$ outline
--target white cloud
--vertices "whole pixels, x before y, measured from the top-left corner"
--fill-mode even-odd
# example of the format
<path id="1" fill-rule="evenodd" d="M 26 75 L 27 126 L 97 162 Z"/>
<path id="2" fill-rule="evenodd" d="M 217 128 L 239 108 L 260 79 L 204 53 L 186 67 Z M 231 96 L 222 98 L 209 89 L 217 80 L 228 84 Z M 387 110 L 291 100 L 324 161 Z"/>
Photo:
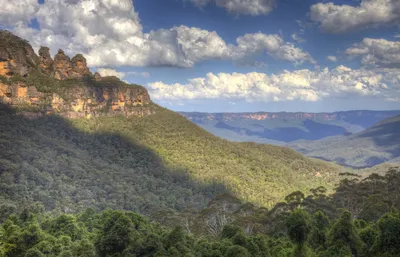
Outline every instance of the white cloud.
<path id="1" fill-rule="evenodd" d="M 306 40 L 298 35 L 296 34 L 298 33 L 295 33 L 291 35 L 292 39 L 297 42 L 300 43 L 302 43 L 306 41 Z"/>
<path id="2" fill-rule="evenodd" d="M 327 60 L 331 61 L 332 62 L 337 62 L 337 57 L 335 56 L 327 56 Z"/>
<path id="3" fill-rule="evenodd" d="M 323 30 L 330 33 L 341 33 L 350 31 L 356 29 L 374 26 L 388 25 L 395 24 L 400 22 L 400 1 L 396 0 L 361 0 L 360 5 L 356 7 L 348 5 L 336 5 L 332 2 L 326 3 L 319 3 L 311 6 L 311 20 L 312 20 L 320 24 Z"/>
<path id="4" fill-rule="evenodd" d="M 362 64 L 367 66 L 378 67 L 400 67 L 400 41 L 389 41 L 385 39 L 380 39 L 364 38 L 360 44 L 356 44 L 352 47 L 347 49 L 345 52 L 348 56 L 360 56 Z"/>
<path id="5" fill-rule="evenodd" d="M 283 39 L 277 34 L 268 35 L 261 33 L 256 33 L 252 34 L 246 34 L 243 36 L 237 38 L 237 45 L 234 46 L 232 45 L 229 46 L 232 58 L 238 60 L 243 59 L 250 56 L 265 52 L 267 53 L 275 59 L 284 60 L 297 64 L 301 64 L 307 61 L 315 63 L 311 56 L 306 52 L 299 48 L 296 48 L 293 44 L 285 43 Z"/>
<path id="6" fill-rule="evenodd" d="M 9 26 L 13 26 L 18 23 L 26 23 L 30 21 L 33 15 L 37 12 L 39 8 L 39 4 L 37 0 L 19 0 L 15 1 L 7 0 L 0 0 L 0 26 L 8 27 Z"/>
<path id="7" fill-rule="evenodd" d="M 300 100 L 305 101 L 319 101 L 328 98 L 350 98 L 356 96 L 366 96 L 389 100 L 400 95 L 399 91 L 392 86 L 400 82 L 400 74 L 397 70 L 393 71 L 385 70 L 375 71 L 360 69 L 362 70 L 353 70 L 344 66 L 339 66 L 334 69 L 330 70 L 326 68 L 321 71 L 311 71 L 307 69 L 290 72 L 286 71 L 276 75 L 269 75 L 262 73 L 253 72 L 245 74 L 237 73 L 228 74 L 224 73 L 215 74 L 209 73 L 203 78 L 197 78 L 191 79 L 185 84 L 178 83 L 169 85 L 162 82 L 149 83 L 147 86 L 153 99 L 161 101 L 204 99 L 228 99 L 232 101 L 239 100 L 269 102 Z"/>
<path id="8" fill-rule="evenodd" d="M 202 8 L 211 2 L 215 3 L 218 7 L 225 8 L 228 12 L 238 14 L 257 16 L 260 15 L 265 15 L 271 12 L 275 5 L 275 0 L 189 0 L 198 7 Z"/>
<path id="9" fill-rule="evenodd" d="M 99 68 L 98 70 L 97 68 L 97 73 L 98 71 L 100 75 L 104 77 L 107 76 L 115 76 L 121 79 L 125 77 L 126 74 L 123 72 L 119 72 L 113 69 L 103 68 Z"/>
<path id="10" fill-rule="evenodd" d="M 40 25 L 40 31 L 21 24 L 17 25 L 13 31 L 20 36 L 29 40 L 36 50 L 42 45 L 49 46 L 54 55 L 59 48 L 64 49 L 67 54 L 72 55 L 78 52 L 82 53 L 87 57 L 88 65 L 94 67 L 117 66 L 167 66 L 190 67 L 203 60 L 219 59 L 239 61 L 250 61 L 253 54 L 266 53 L 276 59 L 287 61 L 296 64 L 313 61 L 309 54 L 289 43 L 285 43 L 279 35 L 267 35 L 260 33 L 243 35 L 237 39 L 237 45 L 229 45 L 214 31 L 208 31 L 193 27 L 180 26 L 169 29 L 161 29 L 143 33 L 139 17 L 135 10 L 131 0 L 46 0 L 34 16 Z"/>

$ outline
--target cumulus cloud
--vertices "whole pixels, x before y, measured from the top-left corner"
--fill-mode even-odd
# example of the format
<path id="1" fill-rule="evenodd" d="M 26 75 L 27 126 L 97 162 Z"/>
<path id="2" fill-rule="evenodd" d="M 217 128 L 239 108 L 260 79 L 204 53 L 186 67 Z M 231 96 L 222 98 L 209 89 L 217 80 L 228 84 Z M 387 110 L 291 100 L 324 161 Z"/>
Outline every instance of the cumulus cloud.
<path id="1" fill-rule="evenodd" d="M 375 67 L 387 67 L 400 68 L 400 41 L 389 41 L 385 39 L 380 39 L 364 38 L 362 42 L 353 46 L 344 52 L 349 56 L 357 56 L 361 57 L 361 61 L 363 65 Z"/>
<path id="2" fill-rule="evenodd" d="M 216 32 L 193 27 L 179 26 L 168 29 L 160 29 L 144 33 L 138 14 L 135 10 L 131 0 L 47 0 L 34 11 L 30 12 L 40 25 L 40 31 L 20 23 L 12 29 L 15 33 L 29 40 L 36 50 L 42 45 L 48 45 L 54 54 L 60 47 L 71 55 L 81 51 L 87 58 L 89 66 L 95 67 L 114 66 L 166 66 L 191 67 L 202 60 L 220 59 L 238 61 L 251 58 L 254 54 L 265 53 L 277 59 L 299 64 L 308 61 L 313 61 L 309 54 L 291 44 L 286 42 L 278 35 L 267 35 L 260 33 L 246 35 L 238 38 L 236 45 L 227 44 Z M 6 8 L 11 12 L 16 12 L 18 5 Z M 258 1 L 254 6 L 265 5 L 267 1 Z M 241 1 L 230 1 L 236 4 L 245 3 Z M 11 1 L 12 5 L 17 1 Z"/>
<path id="3" fill-rule="evenodd" d="M 191 79 L 185 84 L 178 83 L 169 85 L 162 82 L 149 83 L 147 86 L 153 99 L 164 101 L 177 100 L 210 99 L 215 99 L 220 98 L 232 100 L 245 100 L 251 102 L 255 101 L 270 102 L 299 100 L 306 101 L 319 101 L 328 98 L 348 98 L 356 96 L 364 96 L 375 97 L 387 100 L 400 96 L 399 90 L 392 87 L 400 82 L 400 77 L 398 71 L 381 70 L 379 71 L 363 70 L 365 69 L 356 70 L 343 66 L 339 66 L 334 69 L 330 70 L 326 68 L 321 71 L 312 71 L 307 69 L 292 71 L 294 72 L 285 71 L 279 74 L 268 75 L 264 73 L 251 72 L 246 74 L 236 73 L 221 73 L 217 74 L 209 73 L 204 77 Z"/>
<path id="4" fill-rule="evenodd" d="M 95 67 L 116 66 L 163 66 L 192 67 L 198 62 L 206 60 L 217 59 L 231 60 L 240 62 L 250 59 L 256 54 L 265 53 L 274 58 L 298 64 L 308 61 L 314 62 L 309 54 L 291 44 L 286 42 L 278 35 L 267 35 L 260 33 L 244 35 L 238 38 L 236 45 L 227 44 L 215 31 L 203 30 L 199 28 L 183 26 L 178 26 L 168 29 L 160 29 L 144 33 L 138 14 L 135 10 L 131 0 L 46 0 L 39 8 L 32 18 L 36 18 L 40 26 L 40 31 L 20 23 L 13 29 L 15 33 L 29 40 L 36 50 L 42 45 L 48 45 L 54 54 L 60 48 L 64 49 L 70 55 L 80 52 L 86 56 L 89 66 Z"/>
<path id="5" fill-rule="evenodd" d="M 4 27 L 13 26 L 18 23 L 26 23 L 30 21 L 33 16 L 39 9 L 39 4 L 37 0 L 20 0 L 16 1 L 4 0 L 0 0 L 0 26 L 6 26 Z"/>
<path id="6" fill-rule="evenodd" d="M 332 62 L 337 62 L 337 57 L 335 56 L 327 56 L 327 60 L 331 61 Z"/>
<path id="7" fill-rule="evenodd" d="M 245 34 L 244 36 L 238 37 L 236 41 L 238 45 L 230 45 L 230 54 L 233 59 L 239 60 L 254 55 L 264 52 L 268 53 L 271 56 L 276 59 L 289 61 L 296 64 L 301 64 L 307 61 L 315 63 L 312 57 L 306 52 L 299 48 L 296 48 L 293 44 L 289 43 L 285 43 L 283 39 L 277 34 L 268 35 L 261 33 L 255 33 L 253 34 Z"/>
<path id="8" fill-rule="evenodd" d="M 275 5 L 275 0 L 189 0 L 196 6 L 201 8 L 211 3 L 215 3 L 218 7 L 225 8 L 228 12 L 238 14 L 257 16 L 260 15 L 265 15 L 271 12 Z"/>
<path id="9" fill-rule="evenodd" d="M 372 26 L 376 26 L 398 24 L 400 21 L 400 1 L 396 0 L 361 0 L 360 5 L 356 7 L 348 5 L 336 5 L 332 2 L 326 3 L 319 3 L 311 6 L 311 20 L 312 20 L 320 24 L 323 30 L 329 33 L 341 33 L 350 31 L 355 29 L 364 28 Z"/>
<path id="10" fill-rule="evenodd" d="M 126 74 L 123 72 L 119 72 L 114 69 L 103 68 L 99 68 L 98 70 L 97 68 L 97 71 L 100 75 L 104 77 L 105 76 L 115 76 L 121 79 L 125 77 Z"/>

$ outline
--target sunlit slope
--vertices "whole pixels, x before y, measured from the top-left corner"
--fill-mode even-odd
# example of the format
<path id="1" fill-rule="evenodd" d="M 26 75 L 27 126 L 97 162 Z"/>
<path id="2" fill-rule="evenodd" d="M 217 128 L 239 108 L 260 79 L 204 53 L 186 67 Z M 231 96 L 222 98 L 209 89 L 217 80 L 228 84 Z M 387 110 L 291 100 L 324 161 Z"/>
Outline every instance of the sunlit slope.
<path id="1" fill-rule="evenodd" d="M 0 116 L 1 143 L 0 148 L 0 208 L 18 208 L 34 202 L 41 202 L 46 209 L 64 212 L 72 212 L 92 206 L 98 209 L 110 208 L 131 210 L 148 213 L 167 208 L 178 210 L 189 208 L 199 209 L 205 207 L 208 201 L 220 193 L 231 192 L 243 200 L 266 206 L 270 206 L 281 200 L 288 194 L 297 190 L 307 191 L 323 184 L 329 188 L 337 181 L 338 167 L 318 160 L 309 159 L 290 149 L 268 145 L 259 145 L 252 143 L 233 143 L 214 136 L 174 112 L 156 107 L 156 114 L 150 116 L 128 118 L 120 116 L 115 116 L 87 119 L 65 119 L 57 116 L 27 117 L 3 112 Z"/>
<path id="2" fill-rule="evenodd" d="M 264 205 L 269 205 L 280 200 L 286 195 L 295 190 L 301 190 L 306 191 L 311 188 L 321 185 L 330 186 L 335 182 L 338 167 L 321 161 L 309 159 L 294 151 L 286 148 L 269 145 L 262 145 L 251 143 L 235 143 L 223 140 L 205 131 L 176 113 L 160 108 L 155 115 L 133 119 L 128 119 L 120 117 L 113 117 L 98 119 L 72 121 L 81 131 L 91 131 L 95 133 L 116 133 L 151 149 L 164 160 L 167 166 L 172 169 L 182 168 L 190 174 L 194 180 L 206 183 L 214 182 L 224 185 L 238 196 L 245 200 Z"/>

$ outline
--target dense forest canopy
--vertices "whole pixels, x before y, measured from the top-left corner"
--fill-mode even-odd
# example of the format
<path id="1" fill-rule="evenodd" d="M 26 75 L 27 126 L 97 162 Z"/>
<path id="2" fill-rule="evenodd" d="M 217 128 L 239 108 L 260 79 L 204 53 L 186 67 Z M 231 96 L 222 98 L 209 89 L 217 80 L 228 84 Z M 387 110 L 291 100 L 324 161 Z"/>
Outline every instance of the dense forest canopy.
<path id="1" fill-rule="evenodd" d="M 367 257 L 371 256 L 392 257 L 400 256 L 400 190 L 400 170 L 393 169 L 384 176 L 374 174 L 361 181 L 352 174 L 345 174 L 333 195 L 325 195 L 326 189 L 322 187 L 314 188 L 306 198 L 302 192 L 294 192 L 286 197 L 284 202 L 278 204 L 269 211 L 265 209 L 241 203 L 237 198 L 229 195 L 220 195 L 209 203 L 208 207 L 197 214 L 194 220 L 188 221 L 194 214 L 179 217 L 175 226 L 165 226 L 132 212 L 107 209 L 101 212 L 97 212 L 91 208 L 77 214 L 48 215 L 41 204 L 35 204 L 17 211 L 1 222 L 0 229 L 0 256 L 9 257 L 40 257 L 44 256 L 55 257 L 149 256 L 250 257 L 294 256 L 315 257 Z M 353 213 L 343 208 L 350 207 Z"/>
<path id="2" fill-rule="evenodd" d="M 0 186 L 3 205 L 19 208 L 33 202 L 41 202 L 48 211 L 68 212 L 81 211 L 88 207 L 93 207 L 98 210 L 109 208 L 129 210 L 147 214 L 159 209 L 182 210 L 188 208 L 201 209 L 214 197 L 219 193 L 232 192 L 242 200 L 265 206 L 271 206 L 291 192 L 297 190 L 307 191 L 313 187 L 321 185 L 330 189 L 338 180 L 339 167 L 334 165 L 306 158 L 292 150 L 280 147 L 247 143 L 234 143 L 219 139 L 191 123 L 181 116 L 170 111 L 157 107 L 156 114 L 144 117 L 131 117 L 113 116 L 88 119 L 66 119 L 55 115 L 45 116 L 17 113 L 4 106 L 0 118 L 0 129 L 2 133 L 0 149 Z"/>

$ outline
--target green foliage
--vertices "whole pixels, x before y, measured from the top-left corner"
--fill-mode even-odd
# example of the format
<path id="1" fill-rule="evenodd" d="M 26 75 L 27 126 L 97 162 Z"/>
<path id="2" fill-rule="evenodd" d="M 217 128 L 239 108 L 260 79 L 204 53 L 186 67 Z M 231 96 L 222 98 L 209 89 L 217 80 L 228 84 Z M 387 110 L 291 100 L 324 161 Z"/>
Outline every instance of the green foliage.
<path id="1" fill-rule="evenodd" d="M 227 257 L 250 257 L 250 254 L 247 249 L 243 247 L 238 245 L 234 245 L 234 246 L 229 247 L 224 256 Z"/>
<path id="2" fill-rule="evenodd" d="M 310 216 L 306 211 L 301 209 L 296 209 L 298 210 L 293 211 L 288 218 L 286 223 L 287 225 L 289 238 L 296 244 L 304 244 L 306 241 L 311 228 L 310 225 Z"/>
<path id="3" fill-rule="evenodd" d="M 177 114 L 157 107 L 156 114 L 141 118 L 109 117 L 67 120 L 54 116 L 40 117 L 36 119 L 27 119 L 19 115 L 4 113 L 0 116 L 0 129 L 2 133 L 0 149 L 0 197 L 7 199 L 9 203 L 0 207 L 6 217 L 14 204 L 16 208 L 36 202 L 42 203 L 46 210 L 60 213 L 82 211 L 89 206 L 99 210 L 107 208 L 129 210 L 147 214 L 162 210 L 202 209 L 216 195 L 227 192 L 232 192 L 241 199 L 265 206 L 271 206 L 294 190 L 303 189 L 307 191 L 311 188 L 321 184 L 331 188 L 336 179 L 336 166 L 309 159 L 289 149 L 275 146 L 228 142 L 211 135 Z M 319 170 L 321 177 L 314 177 L 314 170 Z"/>
<path id="4" fill-rule="evenodd" d="M 352 215 L 349 211 L 344 211 L 341 215 L 339 219 L 333 224 L 329 232 L 328 237 L 328 246 L 332 247 L 342 247 L 351 249 L 352 254 L 357 255 L 362 247 L 362 242 L 359 237 L 355 226 L 353 222 Z"/>
<path id="5" fill-rule="evenodd" d="M 326 214 L 319 210 L 319 211 L 313 214 L 311 224 L 311 230 L 309 239 L 309 243 L 312 247 L 312 248 L 316 250 L 321 248 L 324 249 L 326 248 L 326 243 L 328 230 L 330 226 L 329 218 L 328 218 Z"/>
<path id="6" fill-rule="evenodd" d="M 379 230 L 378 234 L 377 247 L 379 252 L 389 253 L 388 257 L 389 256 L 394 256 L 400 252 L 400 211 L 395 212 L 387 213 L 380 218 L 377 224 Z"/>
<path id="7" fill-rule="evenodd" d="M 295 247 L 292 256 L 297 257 L 304 257 L 311 256 L 312 252 L 306 244 L 307 239 L 311 229 L 310 219 L 311 220 L 309 213 L 307 211 L 300 209 L 296 209 L 291 213 L 287 219 L 286 223 L 288 231 L 288 236 L 296 246 Z"/>

